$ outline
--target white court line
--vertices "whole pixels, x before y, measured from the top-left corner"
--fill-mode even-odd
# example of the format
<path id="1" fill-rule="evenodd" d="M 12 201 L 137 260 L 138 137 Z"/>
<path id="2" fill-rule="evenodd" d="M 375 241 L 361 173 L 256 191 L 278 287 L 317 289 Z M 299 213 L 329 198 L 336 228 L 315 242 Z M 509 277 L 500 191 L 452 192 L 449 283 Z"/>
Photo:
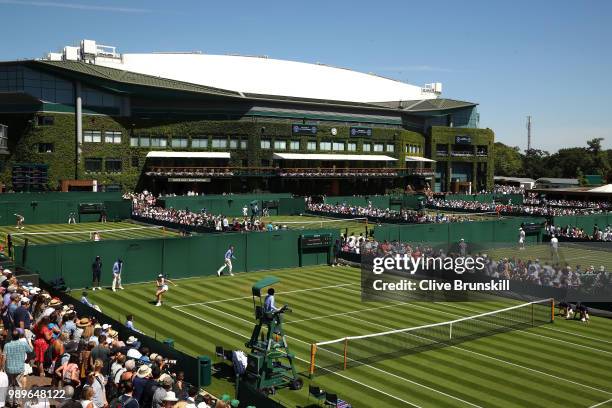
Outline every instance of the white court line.
<path id="1" fill-rule="evenodd" d="M 598 403 L 589 407 L 590 408 L 595 408 L 603 405 L 609 402 L 612 402 L 612 399 L 610 399 L 605 401 L 604 401 L 600 403 Z"/>
<path id="2" fill-rule="evenodd" d="M 515 363 L 510 362 L 497 357 L 490 356 L 485 354 L 467 349 L 462 347 L 456 346 L 449 346 L 449 348 L 453 348 L 462 351 L 480 356 L 497 361 L 502 362 L 509 365 L 517 367 L 554 378 L 558 380 L 568 382 L 582 387 L 589 388 L 593 390 L 598 391 L 605 394 L 612 395 L 612 392 L 610 392 L 570 380 L 566 378 L 562 378 L 554 375 Z M 384 328 L 388 330 L 396 330 L 396 329 L 373 322 L 363 319 L 358 318 L 353 316 L 349 316 L 350 318 L 355 319 L 364 323 L 376 325 L 380 327 Z M 418 338 L 424 339 L 423 337 L 407 332 L 405 333 Z"/>
<path id="3" fill-rule="evenodd" d="M 183 307 L 186 307 L 200 305 L 204 306 L 210 304 L 220 303 L 233 301 L 237 300 L 252 299 L 252 296 L 246 296 L 244 297 L 240 297 L 225 299 L 215 300 L 211 301 L 186 304 L 171 306 L 176 309 Z M 347 284 L 342 284 L 310 288 L 302 289 L 283 292 L 276 292 L 276 295 L 295 293 L 302 292 L 319 290 L 333 288 L 355 285 L 354 283 L 345 283 Z"/>
<path id="4" fill-rule="evenodd" d="M 413 403 L 405 400 L 381 390 L 344 375 L 337 372 L 333 372 L 327 369 L 319 367 L 322 369 L 329 372 L 330 374 L 335 375 L 350 381 L 379 393 L 408 405 L 412 406 L 416 408 L 423 408 Z M 249 337 L 228 328 L 209 321 L 206 319 L 183 310 L 177 309 L 179 312 L 184 313 L 190 316 L 222 329 L 227 331 L 238 336 L 249 339 Z M 296 360 L 297 359 L 307 364 L 310 364 L 310 362 L 296 356 Z M 211 308 L 213 310 L 217 310 L 212 308 Z"/>
<path id="5" fill-rule="evenodd" d="M 551 341 L 560 342 L 566 344 L 570 344 L 575 346 L 584 348 L 592 350 L 598 352 L 612 355 L 611 351 L 604 350 L 580 344 L 567 341 L 567 340 L 558 339 L 553 337 L 546 336 L 528 331 L 520 331 L 528 335 L 544 338 Z M 463 310 L 475 313 L 480 313 L 479 311 L 472 309 L 455 305 L 451 303 L 445 303 L 445 306 L 461 310 Z M 436 309 L 436 313 L 437 312 L 451 316 L 458 317 L 467 317 L 458 314 Z M 431 311 L 431 309 L 414 303 L 410 303 L 412 307 L 418 308 Z M 561 331 L 553 328 L 549 328 L 542 326 L 537 326 L 550 330 L 557 331 Z M 353 290 L 355 289 L 349 288 L 344 288 L 349 290 Z M 598 339 L 592 339 L 595 340 L 600 340 Z M 577 336 L 581 336 L 576 334 L 575 334 Z"/>
<path id="6" fill-rule="evenodd" d="M 284 324 L 291 324 L 314 320 L 323 319 L 333 317 L 349 315 L 367 311 L 382 309 L 396 307 L 405 305 L 407 303 L 397 303 L 397 304 L 361 309 L 348 312 L 338 313 L 302 319 L 289 321 L 285 321 Z"/>
<path id="7" fill-rule="evenodd" d="M 424 388 L 447 397 L 464 403 L 471 406 L 478 408 L 484 408 L 477 405 L 469 402 L 444 392 L 416 382 L 381 369 L 368 364 L 361 364 L 361 366 L 370 368 L 380 372 L 387 376 L 393 377 L 401 380 Z M 219 310 L 207 305 L 204 305 L 205 307 L 217 312 L 247 323 L 252 325 L 253 322 L 221 310 Z M 290 336 L 286 336 L 286 337 L 309 346 L 312 344 L 300 339 Z M 182 310 L 179 311 L 186 313 Z M 308 361 L 305 362 L 309 363 Z"/>

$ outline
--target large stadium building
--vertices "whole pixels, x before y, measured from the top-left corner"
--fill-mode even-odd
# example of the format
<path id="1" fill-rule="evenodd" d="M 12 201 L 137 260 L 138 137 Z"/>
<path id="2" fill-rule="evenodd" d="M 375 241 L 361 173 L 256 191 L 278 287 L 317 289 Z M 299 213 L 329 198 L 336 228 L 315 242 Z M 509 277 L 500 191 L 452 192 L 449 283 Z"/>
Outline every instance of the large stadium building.
<path id="1" fill-rule="evenodd" d="M 80 181 L 93 180 L 108 190 L 146 188 L 155 192 L 224 192 L 279 191 L 300 194 L 372 194 L 395 190 L 421 190 L 429 185 L 435 191 L 491 189 L 493 182 L 493 131 L 480 128 L 476 103 L 441 98 L 441 83 L 419 87 L 386 78 L 325 65 L 278 60 L 263 57 L 185 53 L 119 54 L 115 49 L 84 39 L 78 47 L 65 47 L 62 53 L 51 53 L 39 60 L 0 62 L 0 182 L 13 191 L 57 189 L 61 181 L 78 187 Z"/>

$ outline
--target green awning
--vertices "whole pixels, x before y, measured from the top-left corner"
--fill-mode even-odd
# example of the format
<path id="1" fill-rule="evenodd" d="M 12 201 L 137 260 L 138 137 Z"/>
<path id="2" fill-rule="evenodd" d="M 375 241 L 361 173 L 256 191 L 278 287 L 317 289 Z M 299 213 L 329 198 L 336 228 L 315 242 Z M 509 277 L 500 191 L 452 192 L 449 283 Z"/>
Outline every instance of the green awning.
<path id="1" fill-rule="evenodd" d="M 256 282 L 252 287 L 252 292 L 253 296 L 256 296 L 261 297 L 261 291 L 265 288 L 273 285 L 280 282 L 280 279 L 276 277 L 270 276 L 262 279 Z"/>

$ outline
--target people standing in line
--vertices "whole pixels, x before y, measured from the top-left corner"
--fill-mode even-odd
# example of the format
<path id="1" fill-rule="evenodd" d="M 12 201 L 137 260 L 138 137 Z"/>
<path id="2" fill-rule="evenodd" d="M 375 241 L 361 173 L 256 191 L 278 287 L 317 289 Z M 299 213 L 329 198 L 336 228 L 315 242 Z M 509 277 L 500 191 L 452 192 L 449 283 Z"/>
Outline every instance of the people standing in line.
<path id="1" fill-rule="evenodd" d="M 121 285 L 121 275 L 123 268 L 123 261 L 119 258 L 113 265 L 112 272 L 113 274 L 112 291 L 115 292 L 117 288 L 118 288 L 122 290 L 125 288 Z"/>
<path id="2" fill-rule="evenodd" d="M 232 269 L 233 271 L 232 259 L 236 259 L 234 255 L 234 246 L 230 245 L 224 256 L 224 263 L 217 271 L 217 276 L 221 276 L 224 270 L 227 266 L 230 276 L 233 276 Z"/>
<path id="3" fill-rule="evenodd" d="M 96 256 L 96 257 L 92 265 L 92 289 L 93 291 L 102 289 L 100 286 L 100 282 L 102 271 L 102 264 L 100 256 Z"/>

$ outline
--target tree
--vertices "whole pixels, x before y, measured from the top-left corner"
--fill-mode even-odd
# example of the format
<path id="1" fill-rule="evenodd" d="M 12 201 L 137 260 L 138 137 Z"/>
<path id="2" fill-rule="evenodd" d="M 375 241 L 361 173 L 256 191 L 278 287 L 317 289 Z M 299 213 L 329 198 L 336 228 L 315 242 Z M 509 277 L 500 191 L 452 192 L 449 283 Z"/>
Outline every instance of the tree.
<path id="1" fill-rule="evenodd" d="M 498 176 L 514 176 L 516 177 L 521 175 L 522 167 L 522 156 L 519 147 L 514 147 L 508 146 L 500 142 L 496 142 L 494 145 L 494 174 Z"/>
<path id="2" fill-rule="evenodd" d="M 526 151 L 523 160 L 523 176 L 535 179 L 543 177 L 558 177 L 558 173 L 555 169 L 548 166 L 550 156 L 548 152 L 537 149 L 531 149 Z"/>

